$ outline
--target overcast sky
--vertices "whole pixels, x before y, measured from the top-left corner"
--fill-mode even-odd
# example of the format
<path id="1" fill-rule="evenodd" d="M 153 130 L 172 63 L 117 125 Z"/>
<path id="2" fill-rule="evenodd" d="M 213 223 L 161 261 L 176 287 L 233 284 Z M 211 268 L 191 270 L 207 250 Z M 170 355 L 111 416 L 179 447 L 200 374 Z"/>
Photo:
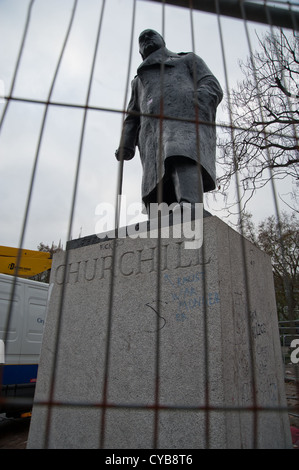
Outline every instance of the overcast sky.
<path id="1" fill-rule="evenodd" d="M 50 106 L 41 147 L 24 244 L 27 249 L 35 249 L 40 242 L 57 244 L 61 240 L 64 245 L 67 234 L 83 114 L 81 109 Z M 11 102 L 9 106 L 0 137 L 0 214 L 1 220 L 0 245 L 18 246 L 29 185 L 45 105 Z M 102 202 L 115 204 L 118 164 L 113 156 L 119 142 L 122 120 L 121 112 L 103 111 L 88 111 L 84 138 L 72 238 L 94 234 L 97 221 L 96 208 Z M 40 100 L 46 100 L 72 10 L 73 0 L 35 0 L 33 7 L 27 39 L 14 90 L 12 96 Z M 89 105 L 120 111 L 129 98 L 126 90 L 132 21 L 133 0 L 106 0 L 106 4 Z M 103 0 L 79 0 L 74 22 L 52 97 L 53 101 L 74 104 L 85 104 L 88 83 L 98 24 Z M 132 62 L 129 75 L 131 81 L 141 60 L 138 50 L 138 36 L 143 29 L 151 28 L 163 33 L 168 49 L 176 52 L 192 50 L 190 11 L 170 6 L 165 6 L 165 28 L 163 32 L 161 4 L 138 0 L 136 8 Z M 29 0 L 0 0 L 0 79 L 6 95 L 9 91 L 23 32 Z M 204 59 L 225 90 L 226 86 L 217 17 L 194 11 L 195 52 Z M 242 78 L 238 64 L 239 59 L 245 60 L 249 53 L 243 21 L 221 18 L 230 88 Z M 128 205 L 141 201 L 141 165 L 137 151 L 135 159 L 125 163 L 123 190 Z M 274 213 L 272 192 L 269 187 L 252 202 L 250 209 L 257 221 Z M 204 202 L 212 214 L 225 217 L 222 199 L 210 194 Z M 253 48 L 256 44 L 256 34 L 266 30 L 262 25 L 248 24 Z M 219 105 L 217 122 L 229 122 L 224 109 Z M 278 188 L 282 194 L 289 190 L 285 182 Z M 2 100 L 0 112 L 5 108 Z"/>

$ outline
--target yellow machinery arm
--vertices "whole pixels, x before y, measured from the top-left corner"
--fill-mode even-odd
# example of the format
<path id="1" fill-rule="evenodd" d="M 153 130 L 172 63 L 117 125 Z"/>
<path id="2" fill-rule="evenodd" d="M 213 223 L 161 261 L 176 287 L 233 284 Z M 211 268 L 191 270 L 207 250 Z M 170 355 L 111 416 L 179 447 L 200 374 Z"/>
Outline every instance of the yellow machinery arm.
<path id="1" fill-rule="evenodd" d="M 30 250 L 20 250 L 17 248 L 10 247 L 0 246 L 0 272 L 4 274 L 9 274 L 13 275 L 15 274 L 20 277 L 31 277 L 35 275 L 45 271 L 51 268 L 52 262 L 51 255 L 49 252 L 45 252 Z M 16 271 L 19 252 L 21 252 L 19 263 L 19 267 Z"/>

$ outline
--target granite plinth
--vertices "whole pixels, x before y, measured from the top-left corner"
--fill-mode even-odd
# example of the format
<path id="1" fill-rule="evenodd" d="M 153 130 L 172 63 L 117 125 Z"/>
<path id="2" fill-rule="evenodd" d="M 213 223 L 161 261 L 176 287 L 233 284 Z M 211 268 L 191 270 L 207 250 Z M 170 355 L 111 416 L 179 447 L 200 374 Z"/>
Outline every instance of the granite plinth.
<path id="1" fill-rule="evenodd" d="M 199 249 L 184 249 L 184 238 L 157 239 L 147 238 L 129 238 L 109 240 L 75 248 L 59 253 L 54 257 L 50 283 L 50 296 L 28 444 L 28 448 L 98 448 L 101 442 L 106 449 L 146 449 L 155 446 L 162 449 L 233 448 L 292 448 L 286 404 L 282 363 L 277 321 L 272 271 L 269 257 L 239 235 L 216 217 L 204 218 L 204 245 Z M 50 408 L 45 404 L 51 396 L 56 404 Z M 102 420 L 104 398 L 109 405 Z M 53 369 L 55 373 L 53 390 L 51 381 Z M 108 386 L 104 397 L 104 383 Z"/>

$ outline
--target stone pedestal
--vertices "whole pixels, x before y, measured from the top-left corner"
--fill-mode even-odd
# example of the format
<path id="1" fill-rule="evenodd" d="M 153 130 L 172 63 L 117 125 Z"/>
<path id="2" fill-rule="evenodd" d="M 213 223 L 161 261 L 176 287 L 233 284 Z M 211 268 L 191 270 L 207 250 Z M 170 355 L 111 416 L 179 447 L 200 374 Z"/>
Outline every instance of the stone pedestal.
<path id="1" fill-rule="evenodd" d="M 162 238 L 160 243 L 154 238 L 126 238 L 100 242 L 96 237 L 69 246 L 68 250 L 55 255 L 51 274 L 49 302 L 33 412 L 27 448 L 98 448 L 101 444 L 108 449 L 149 449 L 155 446 L 162 449 L 232 448 L 292 448 L 287 412 L 271 263 L 267 256 L 216 217 L 204 218 L 204 243 L 201 249 L 186 249 L 182 238 Z M 54 372 L 53 407 L 45 405 L 51 396 L 53 368 Z M 103 399 L 109 405 L 103 412 Z"/>

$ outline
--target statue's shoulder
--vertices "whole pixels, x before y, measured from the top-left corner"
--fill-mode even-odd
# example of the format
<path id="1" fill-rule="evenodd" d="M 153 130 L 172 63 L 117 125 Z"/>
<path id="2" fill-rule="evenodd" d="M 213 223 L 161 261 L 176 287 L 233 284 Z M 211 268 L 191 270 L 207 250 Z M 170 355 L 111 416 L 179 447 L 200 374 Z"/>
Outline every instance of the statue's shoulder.
<path id="1" fill-rule="evenodd" d="M 179 52 L 178 54 L 177 52 L 177 57 L 181 58 L 183 60 L 188 61 L 192 61 L 197 60 L 200 58 L 193 52 Z"/>
<path id="2" fill-rule="evenodd" d="M 170 57 L 173 59 L 183 59 L 191 53 L 187 52 L 179 52 L 177 53 L 173 52 L 169 54 L 169 58 Z"/>
<path id="3" fill-rule="evenodd" d="M 138 93 L 139 82 L 140 80 L 138 76 L 139 75 L 135 75 L 133 79 L 131 81 L 131 90 L 133 94 L 136 93 Z"/>
<path id="4" fill-rule="evenodd" d="M 132 87 L 137 86 L 137 84 L 139 80 L 139 78 L 137 74 L 136 74 L 132 80 L 131 83 Z"/>
<path id="5" fill-rule="evenodd" d="M 194 57 L 198 58 L 200 56 L 197 56 L 194 52 L 188 51 L 190 52 L 179 52 L 177 55 L 188 58 L 194 58 Z"/>

